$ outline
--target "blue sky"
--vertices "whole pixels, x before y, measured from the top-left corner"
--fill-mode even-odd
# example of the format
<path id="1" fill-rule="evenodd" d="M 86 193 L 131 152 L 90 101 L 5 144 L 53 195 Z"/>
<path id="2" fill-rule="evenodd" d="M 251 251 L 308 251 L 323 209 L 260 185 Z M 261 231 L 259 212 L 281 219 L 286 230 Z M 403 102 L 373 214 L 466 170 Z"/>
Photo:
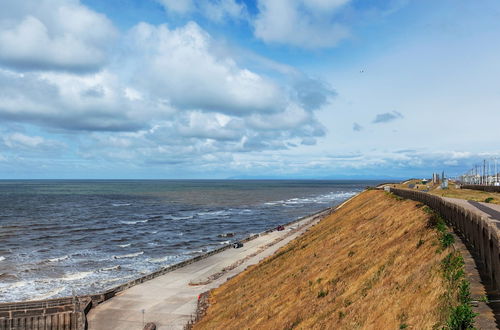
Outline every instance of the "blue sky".
<path id="1" fill-rule="evenodd" d="M 259 0 L 251 1 L 229 0 L 2 0 L 0 15 L 0 178 L 266 178 L 389 178 L 422 177 L 444 170 L 451 175 L 460 174 L 484 158 L 499 157 L 500 85 L 500 5 L 499 1 L 431 0 Z"/>

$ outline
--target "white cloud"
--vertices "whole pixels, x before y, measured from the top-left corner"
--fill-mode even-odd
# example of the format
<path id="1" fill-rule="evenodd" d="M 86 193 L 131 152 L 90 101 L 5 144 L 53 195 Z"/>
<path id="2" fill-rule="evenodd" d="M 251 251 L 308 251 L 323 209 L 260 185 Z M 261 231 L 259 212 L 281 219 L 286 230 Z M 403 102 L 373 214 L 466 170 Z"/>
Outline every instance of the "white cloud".
<path id="1" fill-rule="evenodd" d="M 18 151 L 21 150 L 33 152 L 47 152 L 60 151 L 65 148 L 64 144 L 58 141 L 38 136 L 27 135 L 19 132 L 15 132 L 8 135 L 3 138 L 3 143 L 7 148 Z"/>
<path id="2" fill-rule="evenodd" d="M 350 34 L 349 28 L 335 20 L 335 13 L 347 4 L 351 0 L 337 0 L 333 1 L 321 0 L 258 0 L 259 13 L 254 22 L 255 36 L 260 39 L 268 43 L 272 43 L 287 44 L 304 48 L 322 48 L 335 46 L 342 40 L 348 38 Z"/>
<path id="3" fill-rule="evenodd" d="M 232 58 L 219 54 L 215 54 L 212 49 L 213 41 L 209 35 L 196 24 L 191 22 L 184 27 L 172 30 L 165 25 L 161 25 L 157 27 L 143 23 L 134 28 L 132 35 L 136 48 L 141 50 L 139 62 L 137 67 L 140 84 L 160 98 L 167 99 L 172 106 L 184 109 L 199 109 L 230 114 L 242 115 L 254 112 L 275 112 L 280 110 L 284 104 L 283 93 L 278 85 L 262 76 L 245 68 L 240 68 Z"/>
<path id="4" fill-rule="evenodd" d="M 19 74 L 5 70 L 0 70 L 0 118 L 16 122 L 33 123 L 38 125 L 73 130 L 91 130 L 122 131 L 135 130 L 147 126 L 152 119 L 170 115 L 174 110 L 167 105 L 158 100 L 130 100 L 130 90 L 127 98 L 127 87 L 123 85 L 118 76 L 108 71 L 102 71 L 96 74 L 80 76 L 67 73 L 29 73 Z"/>
<path id="5" fill-rule="evenodd" d="M 89 71 L 98 70 L 106 61 L 108 44 L 112 42 L 117 34 L 111 22 L 103 15 L 97 13 L 80 4 L 78 0 L 27 0 L 23 1 L 11 0 L 2 0 L 2 14 L 0 14 L 0 63 L 14 68 L 32 70 L 47 70 Z"/>
<path id="6" fill-rule="evenodd" d="M 234 0 L 221 0 L 213 2 L 210 1 L 200 2 L 200 11 L 208 18 L 213 21 L 217 22 L 221 22 L 227 19 L 241 19 L 246 17 L 246 8 L 243 3 L 238 3 Z"/>

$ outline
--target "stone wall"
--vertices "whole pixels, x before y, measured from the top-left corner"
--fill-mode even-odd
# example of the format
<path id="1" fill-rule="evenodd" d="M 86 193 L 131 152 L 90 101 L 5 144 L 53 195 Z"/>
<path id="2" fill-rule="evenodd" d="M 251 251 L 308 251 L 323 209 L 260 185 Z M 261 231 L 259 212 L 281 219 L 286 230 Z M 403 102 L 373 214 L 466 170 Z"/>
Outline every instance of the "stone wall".
<path id="1" fill-rule="evenodd" d="M 391 188 L 390 191 L 401 197 L 421 202 L 427 205 L 440 214 L 455 231 L 459 232 L 464 239 L 470 244 L 485 266 L 485 274 L 491 281 L 492 286 L 498 291 L 500 288 L 500 231 L 493 222 L 477 213 L 466 209 L 458 205 L 448 201 L 438 196 L 422 192 L 403 189 Z"/>

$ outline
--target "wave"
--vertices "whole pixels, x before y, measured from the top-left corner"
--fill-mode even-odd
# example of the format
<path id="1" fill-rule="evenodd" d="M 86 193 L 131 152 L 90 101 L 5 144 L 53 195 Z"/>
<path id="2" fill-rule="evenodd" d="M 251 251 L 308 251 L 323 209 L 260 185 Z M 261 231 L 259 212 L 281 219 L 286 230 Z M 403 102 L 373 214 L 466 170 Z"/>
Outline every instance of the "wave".
<path id="1" fill-rule="evenodd" d="M 29 283 L 26 281 L 17 281 L 19 282 L 15 282 L 5 287 L 5 291 L 3 292 L 7 292 L 12 291 L 12 289 L 23 287 L 27 285 Z"/>
<path id="2" fill-rule="evenodd" d="M 290 207 L 299 206 L 304 204 L 315 203 L 320 203 L 322 204 L 351 197 L 355 195 L 358 192 L 330 192 L 330 193 L 314 196 L 299 198 L 292 198 L 285 200 L 273 201 L 269 202 L 265 202 L 264 205 L 273 206 L 286 206 Z"/>
<path id="3" fill-rule="evenodd" d="M 227 233 L 225 233 L 217 235 L 217 236 L 222 238 L 227 237 L 234 237 L 235 235 L 235 233 L 229 232 Z"/>
<path id="4" fill-rule="evenodd" d="M 207 249 L 198 249 L 200 250 L 187 251 L 182 253 L 182 254 L 187 255 L 191 255 L 207 252 Z"/>
<path id="5" fill-rule="evenodd" d="M 90 271 L 88 272 L 80 272 L 76 273 L 68 274 L 61 278 L 61 280 L 68 281 L 70 281 L 79 280 L 89 276 L 89 275 L 93 273 L 94 272 Z"/>
<path id="6" fill-rule="evenodd" d="M 15 280 L 19 278 L 15 275 L 7 273 L 0 273 L 0 280 Z"/>
<path id="7" fill-rule="evenodd" d="M 107 271 L 120 270 L 121 268 L 121 266 L 120 265 L 116 265 L 118 266 L 107 267 L 99 269 L 99 272 Z"/>
<path id="8" fill-rule="evenodd" d="M 146 220 L 142 220 L 128 221 L 119 221 L 123 224 L 126 224 L 131 225 L 139 223 L 145 223 L 149 221 L 147 218 Z"/>
<path id="9" fill-rule="evenodd" d="M 5 260 L 7 259 L 3 256 L 0 256 L 0 262 Z"/>
<path id="10" fill-rule="evenodd" d="M 63 255 L 65 256 L 59 257 L 48 259 L 48 262 L 58 262 L 71 258 L 67 255 Z"/>
<path id="11" fill-rule="evenodd" d="M 118 246 L 123 248 L 128 247 L 132 244 L 130 243 L 126 243 L 128 244 L 119 244 Z"/>
<path id="12" fill-rule="evenodd" d="M 223 245 L 231 243 L 230 242 L 228 239 L 227 241 L 219 242 L 219 244 Z"/>
<path id="13" fill-rule="evenodd" d="M 64 287 L 58 287 L 60 288 L 56 288 L 46 293 L 40 295 L 35 297 L 38 300 L 42 300 L 50 298 L 58 294 L 64 290 L 66 288 Z"/>
<path id="14" fill-rule="evenodd" d="M 175 256 L 169 255 L 164 257 L 158 258 L 151 258 L 147 261 L 154 263 L 160 263 L 165 262 L 169 260 L 175 259 L 177 257 Z"/>
<path id="15" fill-rule="evenodd" d="M 193 216 L 175 216 L 171 215 L 169 216 L 171 220 L 184 220 L 193 219 Z"/>
<path id="16" fill-rule="evenodd" d="M 218 210 L 220 211 L 215 211 L 199 212 L 195 214 L 202 217 L 209 216 L 227 216 L 231 214 L 231 212 L 227 210 Z"/>
<path id="17" fill-rule="evenodd" d="M 123 255 L 113 256 L 114 259 L 116 259 L 131 258 L 141 255 L 145 253 L 142 251 L 140 251 L 140 252 L 128 254 Z"/>
<path id="18" fill-rule="evenodd" d="M 128 203 L 112 203 L 112 206 L 116 207 L 125 206 L 129 206 L 132 204 Z"/>

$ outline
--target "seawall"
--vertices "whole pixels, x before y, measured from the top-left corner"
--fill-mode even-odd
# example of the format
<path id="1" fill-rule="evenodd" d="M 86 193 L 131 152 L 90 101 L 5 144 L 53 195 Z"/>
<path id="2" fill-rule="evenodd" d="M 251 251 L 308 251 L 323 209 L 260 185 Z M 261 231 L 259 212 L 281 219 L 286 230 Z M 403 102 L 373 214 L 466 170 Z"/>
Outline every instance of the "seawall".
<path id="1" fill-rule="evenodd" d="M 0 303 L 0 330 L 36 330 L 40 329 L 49 330 L 76 330 L 87 329 L 87 324 L 86 315 L 91 309 L 101 303 L 110 299 L 119 293 L 132 287 L 209 257 L 222 252 L 233 247 L 230 243 L 227 245 L 190 259 L 171 265 L 162 268 L 157 271 L 117 286 L 100 293 L 73 297 L 68 297 L 36 301 L 30 301 L 7 303 Z M 308 218 L 318 219 L 331 213 L 335 208 L 326 208 L 315 213 L 299 218 L 284 225 L 289 226 Z M 248 242 L 275 229 L 270 229 L 258 234 L 252 235 L 240 241 L 242 242 Z"/>

